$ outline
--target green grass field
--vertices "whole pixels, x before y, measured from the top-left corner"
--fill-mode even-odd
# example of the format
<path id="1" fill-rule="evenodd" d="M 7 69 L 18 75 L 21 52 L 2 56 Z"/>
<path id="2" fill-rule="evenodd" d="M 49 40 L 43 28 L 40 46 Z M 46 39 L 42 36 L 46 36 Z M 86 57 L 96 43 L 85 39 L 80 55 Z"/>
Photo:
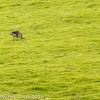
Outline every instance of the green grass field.
<path id="1" fill-rule="evenodd" d="M 0 0 L 0 99 L 5 100 L 63 100 L 100 100 L 100 1 L 98 0 Z M 13 40 L 13 36 L 9 35 L 12 30 L 19 30 L 23 35 L 25 39 Z"/>

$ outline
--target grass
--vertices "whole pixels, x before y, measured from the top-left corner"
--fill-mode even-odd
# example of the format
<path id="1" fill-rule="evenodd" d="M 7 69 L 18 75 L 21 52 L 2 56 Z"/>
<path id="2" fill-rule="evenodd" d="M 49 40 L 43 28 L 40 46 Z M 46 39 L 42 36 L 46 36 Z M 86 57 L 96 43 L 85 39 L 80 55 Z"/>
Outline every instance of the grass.
<path id="1" fill-rule="evenodd" d="M 50 100 L 100 100 L 100 32 L 100 13 L 99 15 L 100 6 L 99 8 L 100 2 L 97 0 L 65 0 L 13 0 L 0 0 L 0 99 L 6 100 L 41 100 L 39 99 L 45 100 L 49 99 Z M 18 41 L 13 41 L 13 37 L 9 35 L 12 30 L 19 30 L 23 35 L 24 39 L 20 39 L 20 37 Z"/>

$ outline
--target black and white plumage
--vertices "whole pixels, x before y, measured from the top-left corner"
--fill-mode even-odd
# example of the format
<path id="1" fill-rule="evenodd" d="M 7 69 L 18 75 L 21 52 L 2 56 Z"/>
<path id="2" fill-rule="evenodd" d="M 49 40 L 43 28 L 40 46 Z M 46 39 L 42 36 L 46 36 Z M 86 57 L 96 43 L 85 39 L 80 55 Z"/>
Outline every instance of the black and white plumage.
<path id="1" fill-rule="evenodd" d="M 13 40 L 16 36 L 17 37 L 17 41 L 19 36 L 20 37 L 23 39 L 22 35 L 19 31 L 15 30 L 14 30 L 9 34 L 12 35 L 13 35 Z"/>

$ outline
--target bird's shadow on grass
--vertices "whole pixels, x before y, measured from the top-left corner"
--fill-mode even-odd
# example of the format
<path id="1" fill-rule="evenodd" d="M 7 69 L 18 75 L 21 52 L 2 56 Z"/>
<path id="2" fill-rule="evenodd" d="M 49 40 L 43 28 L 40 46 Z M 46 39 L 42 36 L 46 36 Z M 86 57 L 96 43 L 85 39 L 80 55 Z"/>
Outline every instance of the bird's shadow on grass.
<path id="1" fill-rule="evenodd" d="M 12 39 L 9 41 L 23 41 L 27 39 L 24 38 L 22 39 Z"/>

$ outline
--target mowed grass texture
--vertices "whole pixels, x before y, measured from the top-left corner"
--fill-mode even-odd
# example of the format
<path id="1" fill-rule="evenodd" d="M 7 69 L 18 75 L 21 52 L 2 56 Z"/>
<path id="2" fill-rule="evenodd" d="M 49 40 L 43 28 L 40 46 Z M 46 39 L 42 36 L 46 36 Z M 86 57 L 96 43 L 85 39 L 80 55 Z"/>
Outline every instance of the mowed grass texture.
<path id="1" fill-rule="evenodd" d="M 39 99 L 46 100 L 100 100 L 100 29 L 100 1 L 98 0 L 40 0 L 0 0 L 0 99 L 5 100 L 41 100 Z M 12 30 L 19 30 L 23 35 L 25 39 L 21 39 L 13 41 L 13 36 L 9 35 Z"/>

